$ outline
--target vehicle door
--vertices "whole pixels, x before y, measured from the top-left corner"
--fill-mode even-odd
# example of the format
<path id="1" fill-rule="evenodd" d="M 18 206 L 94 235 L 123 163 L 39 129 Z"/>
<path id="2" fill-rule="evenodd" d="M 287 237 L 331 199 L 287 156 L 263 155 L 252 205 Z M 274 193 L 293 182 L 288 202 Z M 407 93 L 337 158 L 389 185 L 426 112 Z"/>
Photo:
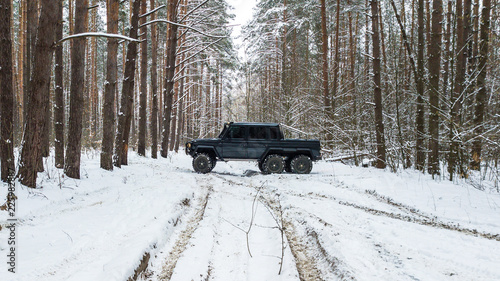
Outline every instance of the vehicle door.
<path id="1" fill-rule="evenodd" d="M 250 126 L 248 129 L 248 151 L 247 151 L 249 159 L 259 159 L 266 150 L 268 143 L 267 137 L 267 132 L 268 128 L 264 126 Z"/>
<path id="2" fill-rule="evenodd" d="M 247 126 L 231 125 L 223 138 L 222 145 L 222 157 L 226 159 L 231 159 L 229 158 L 238 159 L 247 159 L 247 145 L 246 134 Z"/>

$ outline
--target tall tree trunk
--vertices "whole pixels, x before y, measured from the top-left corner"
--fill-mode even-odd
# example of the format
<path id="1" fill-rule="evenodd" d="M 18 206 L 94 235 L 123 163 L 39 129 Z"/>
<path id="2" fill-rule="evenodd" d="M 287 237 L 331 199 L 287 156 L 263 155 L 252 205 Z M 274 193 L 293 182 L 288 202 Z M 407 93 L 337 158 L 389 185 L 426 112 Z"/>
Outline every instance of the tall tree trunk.
<path id="1" fill-rule="evenodd" d="M 329 112 L 331 111 L 331 106 L 329 93 L 328 70 L 328 40 L 326 12 L 326 5 L 325 0 L 321 0 L 321 23 L 322 45 L 322 62 L 323 66 L 322 71 L 323 95 L 325 112 L 325 116 L 329 116 Z"/>
<path id="2" fill-rule="evenodd" d="M 44 126 L 44 130 L 42 133 L 42 147 L 41 156 L 44 157 L 48 157 L 50 152 L 50 123 L 51 113 L 50 102 L 50 98 L 45 102 L 47 102 L 47 106 L 45 106 L 44 119 L 45 124 Z M 38 160 L 38 171 L 41 172 L 43 171 L 43 161 L 41 157 Z M 49 79 L 49 83 L 47 86 L 47 90 L 50 94 L 50 81 Z M 37 6 L 35 14 L 38 15 L 38 8 Z"/>
<path id="3" fill-rule="evenodd" d="M 386 161 L 385 138 L 384 134 L 382 100 L 381 85 L 381 81 L 380 48 L 379 33 L 378 22 L 379 12 L 377 0 L 373 0 L 371 1 L 373 44 L 373 54 L 374 92 L 375 114 L 376 141 L 377 143 L 377 162 L 376 167 L 382 169 L 386 167 Z"/>
<path id="4" fill-rule="evenodd" d="M 169 148 L 170 125 L 172 110 L 172 105 L 174 86 L 174 80 L 176 56 L 177 42 L 177 34 L 178 26 L 174 24 L 169 24 L 167 31 L 166 56 L 167 55 L 165 71 L 165 86 L 163 91 L 164 101 L 163 136 L 162 140 L 161 157 L 167 157 Z M 176 23 L 177 21 L 177 8 L 178 0 L 168 0 L 167 12 L 169 21 Z"/>
<path id="5" fill-rule="evenodd" d="M 444 32 L 444 36 L 443 40 L 445 43 L 443 54 L 443 59 L 444 63 L 443 68 L 443 79 L 442 96 L 447 99 L 450 88 L 451 81 L 450 83 L 451 72 L 452 70 L 450 64 L 452 57 L 451 58 L 452 53 L 450 49 L 452 38 L 451 39 L 452 19 L 452 9 L 453 5 L 452 0 L 448 0 L 447 8 L 446 23 L 446 28 Z"/>
<path id="6" fill-rule="evenodd" d="M 140 82 L 140 87 L 139 110 L 139 121 L 138 144 L 138 154 L 141 156 L 145 156 L 147 128 L 147 114 L 146 116 L 147 108 L 147 80 L 148 52 L 148 44 L 147 40 L 148 34 L 148 28 L 149 27 L 145 26 L 141 28 L 142 43 L 141 41 L 141 59 Z M 141 9 L 141 14 L 145 14 L 147 11 L 147 0 L 142 0 Z M 141 20 L 141 24 L 146 23 L 147 18 L 142 16 Z"/>
<path id="7" fill-rule="evenodd" d="M 37 11 L 36 13 L 38 0 L 26 0 L 27 15 L 26 36 L 25 46 L 26 50 L 25 54 L 25 58 L 23 62 L 24 73 L 23 82 L 24 80 L 23 116 L 26 124 L 27 119 L 28 107 L 29 107 L 28 103 L 29 99 L 28 93 L 29 89 L 29 84 L 31 80 L 33 58 L 34 56 L 34 52 L 38 22 Z"/>
<path id="8" fill-rule="evenodd" d="M 462 2 L 462 0 L 456 0 L 457 24 L 456 30 L 457 36 L 456 48 L 457 62 L 457 68 L 455 80 L 455 86 L 451 96 L 451 110 L 450 114 L 451 118 L 450 131 L 450 139 L 451 141 L 448 162 L 448 169 L 450 176 L 450 180 L 453 180 L 454 173 L 464 173 L 460 158 L 461 142 L 460 128 L 461 124 L 461 116 L 462 106 L 464 99 L 466 69 L 467 65 L 467 57 L 466 38 L 468 38 L 468 33 L 464 25 L 467 21 L 464 17 Z"/>
<path id="9" fill-rule="evenodd" d="M 482 145 L 481 136 L 484 130 L 484 113 L 487 95 L 487 91 L 485 81 L 486 80 L 488 56 L 488 50 L 490 27 L 490 20 L 491 0 L 483 0 L 482 3 L 480 32 L 479 51 L 479 59 L 478 63 L 479 73 L 477 79 L 477 85 L 478 91 L 476 95 L 476 102 L 474 122 L 474 139 L 472 151 L 472 159 L 471 168 L 475 170 L 480 170 Z"/>
<path id="10" fill-rule="evenodd" d="M 182 125 L 184 124 L 184 117 L 185 113 L 183 108 L 184 104 L 184 99 L 186 98 L 183 98 L 184 92 L 184 83 L 185 79 L 183 77 L 180 82 L 179 93 L 180 98 L 178 108 L 179 108 L 178 113 L 179 111 L 178 118 L 177 128 L 176 139 L 174 149 L 175 152 L 178 152 L 183 131 Z M 184 72 L 183 68 L 181 76 L 183 76 Z"/>
<path id="11" fill-rule="evenodd" d="M 430 137 L 429 141 L 428 168 L 428 172 L 433 176 L 440 173 L 439 160 L 439 96 L 439 84 L 441 65 L 441 55 L 443 6 L 442 0 L 433 0 L 431 36 L 430 40 L 428 61 L 429 69 L 429 101 L 430 105 L 429 120 L 429 133 Z"/>
<path id="12" fill-rule="evenodd" d="M 425 138 L 424 119 L 424 98 L 423 100 L 424 92 L 424 83 L 423 79 L 424 75 L 424 47 L 425 49 L 424 40 L 424 0 L 418 0 L 418 9 L 417 13 L 418 23 L 417 39 L 418 43 L 417 50 L 417 83 L 416 88 L 417 92 L 416 119 L 416 128 L 417 132 L 416 137 L 416 169 L 424 172 L 425 160 L 425 146 L 424 142 Z"/>
<path id="13" fill-rule="evenodd" d="M 93 37 L 90 40 L 90 73 L 89 94 L 88 98 L 89 102 L 89 115 L 88 117 L 89 125 L 88 129 L 89 133 L 89 140 L 92 145 L 97 141 L 97 125 L 98 121 L 97 114 L 97 107 L 99 103 L 98 97 L 97 82 L 97 50 L 97 38 Z M 91 18 L 90 22 L 91 26 L 90 30 L 93 32 L 97 32 L 97 27 L 98 5 L 96 5 L 96 0 L 92 0 Z"/>
<path id="14" fill-rule="evenodd" d="M 338 79 L 340 68 L 339 60 L 340 60 L 339 56 L 340 42 L 339 37 L 340 39 L 340 0 L 337 0 L 336 22 L 335 31 L 335 55 L 333 65 L 333 70 L 334 74 L 333 81 L 332 98 L 331 102 L 332 112 L 331 116 L 333 117 L 336 106 L 335 103 L 336 103 L 338 83 Z"/>
<path id="15" fill-rule="evenodd" d="M 63 59 L 63 45 L 61 44 L 55 48 L 55 83 L 54 106 L 54 120 L 55 142 L 54 141 L 55 149 L 55 167 L 60 168 L 64 168 L 64 148 L 65 138 L 64 134 L 65 118 L 64 88 L 63 79 L 64 64 Z M 57 41 L 63 38 L 63 5 L 62 1 L 58 1 L 57 14 L 57 18 L 58 22 L 56 28 L 56 41 Z"/>
<path id="16" fill-rule="evenodd" d="M 66 150 L 66 155 L 64 172 L 68 177 L 78 179 L 80 178 L 80 169 L 81 147 L 83 108 L 84 104 L 83 95 L 83 85 L 85 85 L 85 62 L 86 38 L 78 38 L 74 40 L 71 52 L 71 75 L 70 98 L 69 127 L 68 125 L 68 142 Z M 86 23 L 88 19 L 88 0 L 76 1 L 75 10 L 75 23 L 74 32 L 77 34 L 86 32 Z"/>
<path id="17" fill-rule="evenodd" d="M 114 107 L 117 82 L 117 63 L 118 43 L 118 39 L 108 39 L 107 44 L 106 80 L 104 90 L 103 117 L 103 130 L 102 149 L 100 163 L 101 168 L 107 170 L 113 170 L 112 156 L 113 154 L 113 140 L 115 132 L 115 111 Z M 119 0 L 107 0 L 107 32 L 109 33 L 118 34 L 119 7 Z"/>
<path id="18" fill-rule="evenodd" d="M 151 157 L 155 159 L 157 158 L 158 142 L 158 99 L 157 95 L 158 91 L 157 78 L 157 57 L 158 47 L 157 30 L 157 26 L 153 25 L 151 28 L 151 42 L 152 40 L 151 49 L 152 62 L 151 65 L 151 93 L 152 99 L 151 122 L 151 129 L 150 127 L 152 143 L 151 141 Z M 150 8 L 152 11 L 155 7 L 155 0 L 150 0 Z M 155 20 L 157 15 L 153 14 L 150 20 Z"/>
<path id="19" fill-rule="evenodd" d="M 14 138 L 13 140 L 14 99 L 12 61 L 13 57 L 12 52 L 11 23 L 11 0 L 0 0 L 0 82 L 1 88 L 0 95 L 1 137 L 0 143 L 1 173 L 1 180 L 5 182 L 10 182 L 15 174 L 15 170 L 13 148 Z"/>
<path id="20" fill-rule="evenodd" d="M 120 105 L 120 109 L 118 115 L 118 122 L 117 133 L 115 139 L 115 150 L 113 162 L 116 167 L 121 167 L 122 164 L 126 165 L 126 153 L 128 153 L 128 140 L 132 119 L 135 72 L 136 68 L 137 48 L 137 42 L 129 42 L 127 48 L 125 69 L 123 82 L 122 85 L 122 93 Z M 141 0 L 134 0 L 133 4 L 131 22 L 131 27 L 129 33 L 129 37 L 136 39 L 138 38 L 138 25 Z"/>
<path id="21" fill-rule="evenodd" d="M 37 168 L 37 161 L 41 156 L 41 146 L 43 127 L 45 124 L 43 116 L 49 99 L 48 84 L 50 80 L 53 52 L 53 47 L 57 22 L 57 18 L 54 14 L 57 9 L 58 1 L 50 0 L 41 0 L 41 11 L 39 21 L 37 41 L 35 47 L 32 79 L 29 84 L 28 97 L 29 97 L 25 132 L 22 143 L 22 148 L 20 164 L 18 176 L 22 184 L 32 188 L 36 188 Z"/>

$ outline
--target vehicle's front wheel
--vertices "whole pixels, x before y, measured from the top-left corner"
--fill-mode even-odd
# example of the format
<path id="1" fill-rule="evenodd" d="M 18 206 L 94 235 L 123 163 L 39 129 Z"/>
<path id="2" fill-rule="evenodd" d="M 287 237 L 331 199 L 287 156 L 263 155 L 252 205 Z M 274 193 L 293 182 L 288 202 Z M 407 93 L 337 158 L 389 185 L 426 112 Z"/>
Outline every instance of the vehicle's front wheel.
<path id="1" fill-rule="evenodd" d="M 293 173 L 302 174 L 308 174 L 311 172 L 312 168 L 312 163 L 311 158 L 305 155 L 299 155 L 295 157 L 294 157 L 291 162 L 291 169 Z"/>
<path id="2" fill-rule="evenodd" d="M 263 161 L 258 161 L 258 167 L 261 172 L 264 172 Z"/>
<path id="3" fill-rule="evenodd" d="M 285 165 L 285 163 L 282 156 L 275 154 L 266 157 L 264 161 L 263 166 L 264 173 L 275 173 L 279 174 L 283 172 Z"/>
<path id="4" fill-rule="evenodd" d="M 216 158 L 212 157 L 211 156 L 211 161 L 212 171 L 214 167 L 215 169 L 215 167 L 217 163 L 217 162 Z"/>
<path id="5" fill-rule="evenodd" d="M 203 173 L 201 174 L 209 173 L 213 168 L 215 166 L 212 161 L 211 157 L 204 153 L 200 153 L 195 156 L 192 163 L 194 170 L 198 173 Z"/>

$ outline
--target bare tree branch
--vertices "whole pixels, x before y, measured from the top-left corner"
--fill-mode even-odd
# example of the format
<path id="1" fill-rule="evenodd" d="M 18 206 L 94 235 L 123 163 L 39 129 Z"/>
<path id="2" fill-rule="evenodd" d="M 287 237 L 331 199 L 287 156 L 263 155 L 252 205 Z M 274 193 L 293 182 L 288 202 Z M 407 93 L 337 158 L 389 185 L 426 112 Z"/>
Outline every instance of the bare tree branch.
<path id="1" fill-rule="evenodd" d="M 194 8 L 183 16 L 183 18 L 178 22 L 181 23 L 187 18 L 187 17 L 200 8 L 210 0 L 207 0 L 203 2 L 196 7 Z"/>
<path id="2" fill-rule="evenodd" d="M 230 36 L 221 36 L 208 34 L 202 31 L 197 29 L 190 26 L 185 25 L 177 23 L 162 19 L 157 19 L 159 20 L 153 20 L 139 26 L 139 28 L 155 23 L 165 23 L 174 25 L 195 31 L 196 32 L 205 36 L 213 38 L 227 38 Z"/>

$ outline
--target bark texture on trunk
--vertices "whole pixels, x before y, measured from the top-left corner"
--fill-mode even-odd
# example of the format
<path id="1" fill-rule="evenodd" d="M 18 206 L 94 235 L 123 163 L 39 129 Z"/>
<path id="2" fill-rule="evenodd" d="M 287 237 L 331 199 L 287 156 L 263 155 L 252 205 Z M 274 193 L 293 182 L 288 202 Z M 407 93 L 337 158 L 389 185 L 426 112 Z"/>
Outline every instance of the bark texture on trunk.
<path id="1" fill-rule="evenodd" d="M 64 73 L 63 56 L 63 45 L 61 44 L 55 48 L 55 82 L 54 105 L 54 122 L 55 140 L 54 144 L 55 148 L 55 167 L 60 168 L 64 168 L 64 153 L 65 137 L 64 133 L 65 115 L 64 91 L 63 78 Z M 63 38 L 63 2 L 58 0 L 57 15 L 58 22 L 56 28 L 56 42 Z"/>
<path id="2" fill-rule="evenodd" d="M 151 95 L 152 100 L 151 121 L 151 129 L 150 127 L 152 143 L 151 144 L 151 157 L 155 159 L 157 158 L 158 142 L 158 89 L 157 58 L 158 47 L 157 34 L 157 26 L 153 25 L 151 28 L 151 38 L 152 42 L 151 47 L 151 54 L 152 58 L 151 69 Z M 150 0 L 150 9 L 154 10 L 155 6 L 155 0 Z M 156 14 L 152 14 L 151 20 L 156 20 Z"/>
<path id="3" fill-rule="evenodd" d="M 491 0 L 483 0 L 481 15 L 479 51 L 479 57 L 478 66 L 479 72 L 476 83 L 478 90 L 476 97 L 476 102 L 474 122 L 475 128 L 474 133 L 474 139 L 472 151 L 472 158 L 471 169 L 480 170 L 482 145 L 481 136 L 484 130 L 484 117 L 487 95 L 487 91 L 485 83 L 486 81 L 488 54 L 488 50 L 490 26 L 490 22 Z"/>
<path id="4" fill-rule="evenodd" d="M 323 67 L 322 71 L 323 95 L 325 111 L 327 116 L 329 115 L 331 105 L 330 100 L 329 92 L 328 71 L 328 41 L 326 13 L 326 5 L 325 0 L 321 0 L 321 21 L 322 43 L 322 57 Z"/>
<path id="5" fill-rule="evenodd" d="M 147 81 L 148 73 L 147 69 L 148 63 L 148 43 L 147 39 L 148 35 L 148 27 L 146 26 L 141 29 L 141 41 L 142 39 L 141 48 L 141 59 L 140 82 L 139 112 L 138 150 L 137 150 L 139 155 L 144 156 L 146 155 L 145 149 L 146 151 L 147 119 Z M 141 14 L 145 14 L 147 11 L 147 0 L 142 0 L 141 7 Z M 147 18 L 143 17 L 141 20 L 141 24 L 146 23 Z"/>
<path id="6" fill-rule="evenodd" d="M 0 98 L 1 134 L 0 147 L 1 169 L 1 180 L 5 182 L 10 182 L 15 174 L 15 170 L 13 148 L 14 139 L 13 138 L 14 100 L 12 61 L 13 56 L 12 51 L 11 22 L 11 0 L 0 0 L 0 84 L 1 88 L 0 93 Z"/>
<path id="7" fill-rule="evenodd" d="M 424 40 L 424 0 L 418 0 L 417 17 L 418 24 L 417 33 L 418 40 L 417 53 L 417 84 L 416 86 L 417 90 L 416 127 L 416 169 L 423 172 L 425 165 L 425 146 L 424 142 L 425 138 L 424 117 L 425 112 L 424 107 L 424 83 L 423 79 L 424 75 L 424 47 L 425 49 Z"/>
<path id="8" fill-rule="evenodd" d="M 22 148 L 20 164 L 18 175 L 19 179 L 22 184 L 32 188 L 36 188 L 37 168 L 38 159 L 41 157 L 41 147 L 43 127 L 45 124 L 44 120 L 45 106 L 47 106 L 49 97 L 48 86 L 50 78 L 53 54 L 53 46 L 57 21 L 57 16 L 53 15 L 57 9 L 58 1 L 50 0 L 42 0 L 39 20 L 38 35 L 34 50 L 33 74 L 29 84 L 28 95 L 29 100 L 27 102 L 28 106 L 26 114 L 25 131 L 24 137 L 22 143 Z"/>
<path id="9" fill-rule="evenodd" d="M 375 117 L 376 138 L 377 146 L 377 160 L 376 167 L 382 169 L 386 167 L 386 159 L 385 140 L 384 133 L 382 101 L 381 84 L 381 76 L 380 47 L 378 20 L 379 15 L 378 12 L 378 1 L 372 0 L 371 3 L 372 18 L 373 48 L 373 57 L 374 89 Z"/>
<path id="10" fill-rule="evenodd" d="M 456 29 L 457 37 L 456 46 L 457 64 L 457 68 L 455 80 L 455 86 L 452 92 L 451 99 L 451 108 L 450 141 L 451 141 L 448 159 L 448 169 L 450 176 L 450 180 L 453 180 L 454 173 L 464 174 L 464 168 L 461 164 L 461 142 L 460 138 L 461 114 L 464 99 L 465 85 L 465 79 L 467 63 L 467 57 L 466 38 L 468 38 L 468 30 L 465 26 L 467 21 L 466 16 L 463 11 L 462 0 L 456 0 L 457 24 Z"/>
<path id="11" fill-rule="evenodd" d="M 170 140 L 169 139 L 171 127 L 170 125 L 171 119 L 174 88 L 175 63 L 176 61 L 177 37 L 178 26 L 176 25 L 169 24 L 167 31 L 167 48 L 166 52 L 167 56 L 165 74 L 165 85 L 163 94 L 164 98 L 164 107 L 163 130 L 161 156 L 165 158 L 168 154 Z M 169 0 L 167 8 L 168 20 L 172 22 L 177 22 L 177 8 L 178 0 Z"/>
<path id="12" fill-rule="evenodd" d="M 71 178 L 80 179 L 80 173 L 81 144 L 82 130 L 83 109 L 84 103 L 83 94 L 85 82 L 85 62 L 86 38 L 75 38 L 73 42 L 71 53 L 71 75 L 70 98 L 70 107 L 68 133 L 68 145 L 67 143 L 64 171 L 67 176 Z M 88 19 L 88 0 L 76 1 L 75 10 L 75 19 L 74 32 L 77 34 L 86 32 L 86 23 Z"/>
<path id="13" fill-rule="evenodd" d="M 137 42 L 128 42 L 127 49 L 124 78 L 122 86 L 122 93 L 119 112 L 118 113 L 118 122 L 117 133 L 115 137 L 115 150 L 113 162 L 116 167 L 121 167 L 122 164 L 127 165 L 128 140 L 130 132 L 132 117 L 134 86 L 137 52 Z M 131 21 L 131 26 L 129 34 L 129 37 L 136 39 L 138 38 L 138 30 L 139 16 L 141 0 L 134 0 Z"/>
<path id="14" fill-rule="evenodd" d="M 115 96 L 117 84 L 117 65 L 118 43 L 118 39 L 108 39 L 107 44 L 106 80 L 105 85 L 103 109 L 103 132 L 102 149 L 100 161 L 100 168 L 107 170 L 113 170 L 112 156 L 113 154 L 113 143 L 115 132 Z M 107 0 L 107 33 L 118 33 L 119 5 L 119 0 Z"/>
<path id="15" fill-rule="evenodd" d="M 428 167 L 428 173 L 432 175 L 440 174 L 439 159 L 439 96 L 439 84 L 441 65 L 441 54 L 443 7 L 442 0 L 433 0 L 431 36 L 430 40 L 428 61 L 429 69 L 429 102 L 430 106 L 429 119 L 429 133 L 430 137 L 429 142 Z"/>

